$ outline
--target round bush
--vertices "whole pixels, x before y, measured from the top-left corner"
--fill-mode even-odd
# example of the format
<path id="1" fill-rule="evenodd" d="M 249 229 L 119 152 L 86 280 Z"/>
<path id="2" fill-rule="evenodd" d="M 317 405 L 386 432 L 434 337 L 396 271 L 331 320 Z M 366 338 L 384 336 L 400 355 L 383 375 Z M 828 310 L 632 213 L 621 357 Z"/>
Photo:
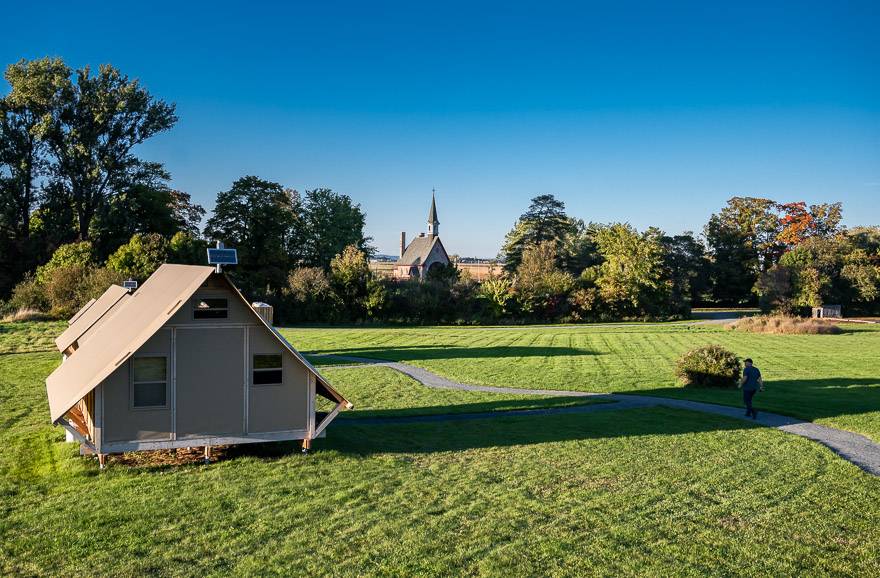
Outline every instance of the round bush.
<path id="1" fill-rule="evenodd" d="M 729 351 L 718 345 L 708 345 L 688 351 L 679 358 L 676 365 L 676 374 L 685 386 L 735 388 L 741 373 L 741 364 L 739 359 L 733 352 Z"/>

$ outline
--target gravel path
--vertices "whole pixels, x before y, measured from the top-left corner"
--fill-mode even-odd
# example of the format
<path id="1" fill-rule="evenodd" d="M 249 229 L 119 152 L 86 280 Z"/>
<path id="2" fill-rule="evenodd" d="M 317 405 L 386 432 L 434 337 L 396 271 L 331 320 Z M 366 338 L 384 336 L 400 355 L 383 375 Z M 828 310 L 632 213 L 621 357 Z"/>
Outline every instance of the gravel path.
<path id="1" fill-rule="evenodd" d="M 573 397 L 593 397 L 613 402 L 570 407 L 496 412 L 377 418 L 359 418 L 356 423 L 363 424 L 413 423 L 495 418 L 513 415 L 521 416 L 550 415 L 572 413 L 587 413 L 648 407 L 661 406 L 713 414 L 774 428 L 815 441 L 827 447 L 844 459 L 873 475 L 880 476 L 880 445 L 861 435 L 769 412 L 760 412 L 757 421 L 744 417 L 742 408 L 685 400 L 648 396 L 599 393 L 559 390 L 545 390 L 484 386 L 459 383 L 435 374 L 425 369 L 404 363 L 349 356 L 328 355 L 327 357 L 359 364 L 388 367 L 409 376 L 426 387 L 510 394 L 562 396 Z M 327 367 L 362 367 L 362 365 L 333 365 Z"/>

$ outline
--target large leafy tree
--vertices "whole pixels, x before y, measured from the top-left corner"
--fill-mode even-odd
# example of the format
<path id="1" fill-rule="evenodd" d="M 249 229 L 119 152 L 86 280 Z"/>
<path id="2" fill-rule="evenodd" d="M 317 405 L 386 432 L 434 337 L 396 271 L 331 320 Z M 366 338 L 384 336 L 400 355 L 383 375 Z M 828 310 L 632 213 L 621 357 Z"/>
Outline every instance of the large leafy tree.
<path id="1" fill-rule="evenodd" d="M 131 80 L 111 65 L 101 65 L 95 75 L 88 66 L 77 70 L 75 74 L 76 81 L 66 84 L 60 109 L 54 114 L 46 131 L 46 138 L 54 157 L 54 173 L 69 197 L 77 218 L 77 229 L 80 239 L 88 239 L 93 218 L 109 198 L 126 189 L 143 170 L 143 162 L 134 155 L 133 148 L 155 135 L 170 129 L 177 120 L 174 106 L 154 97 L 136 80 Z"/>
<path id="2" fill-rule="evenodd" d="M 649 314 L 655 315 L 677 312 L 681 303 L 671 303 L 672 282 L 665 276 L 664 247 L 652 232 L 640 234 L 630 225 L 618 223 L 601 228 L 595 238 L 604 261 L 599 265 L 595 282 L 602 300 L 616 316 L 627 316 Z"/>
<path id="3" fill-rule="evenodd" d="M 30 62 L 23 60 L 7 67 L 4 74 L 11 91 L 0 99 L 0 297 L 5 296 L 22 274 L 33 266 L 40 255 L 38 244 L 30 240 L 32 211 L 39 196 L 39 179 L 45 175 L 48 165 L 45 153 L 44 128 L 58 106 L 69 71 L 60 60 L 47 58 Z"/>
<path id="4" fill-rule="evenodd" d="M 47 168 L 45 136 L 69 89 L 70 69 L 58 58 L 45 58 L 32 61 L 22 60 L 7 67 L 4 76 L 11 88 L 10 92 L 0 100 L 0 175 L 3 179 L 3 207 L 10 212 L 16 235 L 21 238 L 28 238 L 30 230 L 30 215 L 37 198 L 37 186 L 36 179 L 44 175 Z"/>
<path id="5" fill-rule="evenodd" d="M 673 282 L 673 299 L 678 300 L 683 300 L 690 304 L 702 302 L 706 297 L 710 287 L 709 272 L 709 262 L 704 245 L 692 232 L 687 231 L 679 235 L 670 236 L 656 229 L 649 229 L 648 234 L 654 236 L 664 249 L 664 264 L 667 278 Z"/>
<path id="6" fill-rule="evenodd" d="M 749 197 L 732 197 L 719 213 L 712 215 L 704 231 L 706 240 L 712 259 L 711 273 L 714 299 L 719 302 L 732 303 L 742 303 L 751 299 L 751 290 L 760 273 L 773 266 L 785 248 L 778 239 L 781 228 L 775 202 L 769 199 Z"/>
<path id="7" fill-rule="evenodd" d="M 842 216 L 842 203 L 836 203 L 812 205 L 808 207 L 805 202 L 794 202 L 778 205 L 781 212 L 780 223 L 781 229 L 778 236 L 778 240 L 788 247 L 795 247 L 809 238 L 818 237 L 823 238 L 832 236 L 839 231 L 839 226 Z"/>
<path id="8" fill-rule="evenodd" d="M 556 250 L 556 264 L 562 264 L 564 252 L 563 247 L 570 235 L 578 232 L 578 224 L 566 215 L 564 202 L 555 198 L 553 194 L 544 194 L 533 198 L 527 211 L 520 216 L 513 228 L 507 235 L 501 251 L 501 255 L 505 262 L 505 269 L 510 272 L 516 271 L 522 261 L 523 253 L 528 247 L 535 247 L 547 241 L 552 242 Z"/>
<path id="9" fill-rule="evenodd" d="M 197 238 L 205 211 L 200 205 L 193 203 L 189 194 L 168 187 L 164 181 L 169 177 L 160 166 L 153 166 L 151 170 L 156 172 L 152 175 L 146 175 L 111 198 L 98 212 L 92 224 L 90 235 L 95 239 L 97 255 L 104 257 L 126 242 L 135 234 L 157 233 L 169 239 L 180 231 Z"/>
<path id="10" fill-rule="evenodd" d="M 206 237 L 223 242 L 238 251 L 239 264 L 236 270 L 241 281 L 250 289 L 279 289 L 285 286 L 288 272 L 297 261 L 301 242 L 300 198 L 296 192 L 274 182 L 263 180 L 255 176 L 246 176 L 235 181 L 230 189 L 218 194 L 213 215 L 208 221 L 205 230 Z"/>
<path id="11" fill-rule="evenodd" d="M 875 313 L 880 295 L 880 268 L 870 253 L 858 245 L 854 236 L 838 235 L 832 237 L 815 236 L 808 238 L 786 253 L 775 266 L 762 275 L 755 287 L 763 308 L 794 312 L 799 308 L 817 306 L 823 303 L 840 303 L 848 310 L 854 309 Z"/>
<path id="12" fill-rule="evenodd" d="M 370 253 L 369 238 L 365 236 L 364 230 L 366 217 L 358 204 L 353 203 L 349 196 L 335 192 L 328 188 L 317 188 L 305 192 L 303 215 L 304 254 L 303 259 L 306 265 L 328 268 L 333 257 L 343 252 L 345 248 L 352 245 L 362 252 Z"/>

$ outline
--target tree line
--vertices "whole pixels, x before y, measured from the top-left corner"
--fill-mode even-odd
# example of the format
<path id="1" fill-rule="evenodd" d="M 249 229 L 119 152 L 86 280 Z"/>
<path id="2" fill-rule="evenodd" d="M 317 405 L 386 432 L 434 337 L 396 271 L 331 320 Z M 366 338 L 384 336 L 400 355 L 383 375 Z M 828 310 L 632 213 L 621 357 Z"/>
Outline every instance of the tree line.
<path id="1" fill-rule="evenodd" d="M 364 235 L 365 214 L 349 197 L 326 188 L 299 191 L 252 176 L 245 176 L 217 195 L 215 208 L 201 231 L 206 211 L 185 192 L 170 187 L 170 176 L 162 164 L 141 159 L 136 154 L 136 146 L 176 125 L 175 106 L 151 95 L 145 88 L 110 65 L 73 70 L 57 57 L 21 61 L 7 67 L 4 75 L 10 90 L 0 100 L 0 302 L 7 300 L 6 308 L 24 307 L 65 314 L 112 283 L 128 277 L 142 280 L 163 262 L 204 264 L 207 241 L 217 239 L 239 249 L 243 265 L 235 272 L 244 289 L 256 296 L 276 294 L 286 287 L 289 270 L 298 265 L 329 267 L 331 259 L 349 244 L 366 251 L 369 240 Z"/>
<path id="2" fill-rule="evenodd" d="M 504 259 L 509 288 L 499 299 L 513 295 L 523 311 L 543 310 L 548 317 L 590 318 L 671 317 L 687 315 L 693 306 L 760 306 L 764 310 L 796 315 L 823 303 L 839 303 L 850 313 L 875 313 L 880 305 L 880 227 L 842 228 L 842 203 L 808 205 L 804 202 L 779 203 L 765 198 L 735 196 L 718 212 L 712 215 L 699 236 L 689 232 L 671 236 L 652 226 L 640 233 L 626 223 L 606 224 L 589 223 L 567 216 L 563 203 L 550 194 L 536 198 L 507 235 L 501 254 Z"/>
<path id="3" fill-rule="evenodd" d="M 568 216 L 563 202 L 548 194 L 536 196 L 508 233 L 501 250 L 504 273 L 478 284 L 455 266 L 432 269 L 425 281 L 394 281 L 375 276 L 369 267 L 370 239 L 364 235 L 365 214 L 350 197 L 322 187 L 301 192 L 255 176 L 243 176 L 218 194 L 211 216 L 185 192 L 174 189 L 164 165 L 137 157 L 136 146 L 173 127 L 178 120 L 174 108 L 110 65 L 72 70 L 61 59 L 45 58 L 11 64 L 4 73 L 11 90 L 0 99 L 0 308 L 6 313 L 25 308 L 59 316 L 68 315 L 112 284 L 131 277 L 142 281 L 163 262 L 204 264 L 207 244 L 217 239 L 238 250 L 240 265 L 228 270 L 248 296 L 272 302 L 282 322 L 363 322 L 448 323 L 665 319 L 687 316 L 692 306 L 736 306 L 760 304 L 765 309 L 793 313 L 823 302 L 841 303 L 849 313 L 876 313 L 880 291 L 880 229 L 874 227 L 842 228 L 840 203 L 811 205 L 751 197 L 734 197 L 709 219 L 701 234 L 669 235 L 654 226 L 640 232 L 627 223 L 599 224 Z"/>

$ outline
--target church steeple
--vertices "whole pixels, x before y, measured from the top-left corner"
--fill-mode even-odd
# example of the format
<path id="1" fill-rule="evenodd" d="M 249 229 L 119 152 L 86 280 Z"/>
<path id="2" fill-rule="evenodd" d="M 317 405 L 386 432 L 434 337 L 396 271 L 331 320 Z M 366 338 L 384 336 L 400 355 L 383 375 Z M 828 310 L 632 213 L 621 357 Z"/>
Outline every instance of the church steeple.
<path id="1" fill-rule="evenodd" d="M 439 235 L 439 222 L 437 216 L 436 204 L 435 199 L 435 191 L 436 190 L 432 189 L 432 201 L 431 206 L 428 217 L 428 235 L 432 235 L 436 236 Z"/>

